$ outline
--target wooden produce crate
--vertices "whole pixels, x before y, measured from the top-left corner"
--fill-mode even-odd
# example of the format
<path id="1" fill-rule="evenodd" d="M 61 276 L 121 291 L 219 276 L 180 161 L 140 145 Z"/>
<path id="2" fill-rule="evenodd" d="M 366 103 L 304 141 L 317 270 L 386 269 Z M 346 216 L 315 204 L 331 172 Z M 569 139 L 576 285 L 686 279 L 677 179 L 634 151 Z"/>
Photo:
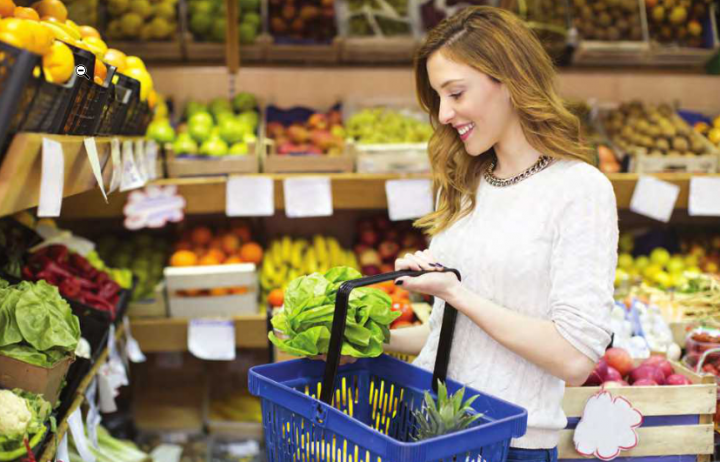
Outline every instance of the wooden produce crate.
<path id="1" fill-rule="evenodd" d="M 703 25 L 707 30 L 703 32 L 706 42 L 706 47 L 693 47 L 663 44 L 653 40 L 652 34 L 650 34 L 651 46 L 649 57 L 650 64 L 658 66 L 696 67 L 703 66 L 720 48 L 720 40 L 718 36 L 718 30 L 716 18 L 717 6 L 713 3 L 709 3 L 707 17 Z"/>
<path id="2" fill-rule="evenodd" d="M 355 155 L 357 172 L 366 173 L 423 173 L 430 172 L 431 168 L 427 151 L 427 143 L 380 144 L 362 145 L 353 143 L 348 146 Z"/>
<path id="3" fill-rule="evenodd" d="M 196 156 L 189 158 L 181 158 L 177 157 L 170 147 L 166 147 L 166 158 L 167 178 L 198 176 L 221 175 L 256 173 L 259 171 L 259 162 L 257 154 L 257 143 L 249 143 L 248 146 L 249 153 L 245 155 L 231 155 L 220 157 Z"/>
<path id="4" fill-rule="evenodd" d="M 708 462 L 714 450 L 714 435 L 713 416 L 716 410 L 717 394 L 716 384 L 713 376 L 696 374 L 677 362 L 672 362 L 675 372 L 686 376 L 692 381 L 693 385 L 675 386 L 625 387 L 606 389 L 615 397 L 622 396 L 644 415 L 644 422 L 637 430 L 639 441 L 638 446 L 631 450 L 622 452 L 614 461 L 621 462 L 645 461 Z M 579 460 L 584 458 L 576 452 L 573 441 L 574 429 L 583 413 L 587 401 L 591 396 L 600 391 L 601 387 L 568 387 L 565 391 L 562 407 L 568 419 L 568 427 L 562 431 L 558 447 L 560 460 Z"/>
<path id="5" fill-rule="evenodd" d="M 637 154 L 630 157 L 629 171 L 637 173 L 651 173 L 670 172 L 693 173 L 713 173 L 718 171 L 719 158 L 717 154 L 705 154 L 698 156 L 671 155 L 661 156 L 653 156 L 646 154 Z"/>
<path id="6" fill-rule="evenodd" d="M 418 40 L 411 36 L 404 36 L 400 37 L 345 37 L 340 40 L 340 61 L 348 63 L 390 63 L 394 64 L 403 63 L 412 63 L 415 52 L 419 44 Z"/>
<path id="7" fill-rule="evenodd" d="M 355 160 L 353 154 L 346 149 L 345 153 L 336 156 L 304 154 L 296 155 L 281 155 L 277 153 L 277 147 L 273 140 L 266 139 L 266 148 L 263 152 L 262 161 L 262 171 L 268 173 L 320 173 L 353 172 L 355 165 Z"/>
<path id="8" fill-rule="evenodd" d="M 250 263 L 184 267 L 167 267 L 164 271 L 168 295 L 168 313 L 170 317 L 226 317 L 245 314 L 256 314 L 258 310 L 258 289 L 256 265 Z M 231 293 L 227 295 L 195 295 L 196 291 L 232 288 L 244 288 L 236 293 Z"/>
<path id="9" fill-rule="evenodd" d="M 151 299 L 132 301 L 128 304 L 127 315 L 131 318 L 150 318 L 167 317 L 167 306 L 165 292 L 165 285 L 164 281 L 156 285 L 154 293 L 155 297 Z"/>
<path id="10" fill-rule="evenodd" d="M 108 46 L 120 50 L 125 50 L 130 54 L 138 57 L 147 62 L 170 61 L 177 62 L 183 59 L 182 45 L 179 35 L 176 40 L 168 41 L 111 41 Z"/>
<path id="11" fill-rule="evenodd" d="M 191 62 L 217 62 L 226 60 L 226 48 L 225 43 L 207 42 L 196 41 L 189 32 L 185 37 L 185 47 L 187 60 Z M 241 43 L 240 48 L 240 63 L 258 63 L 266 61 L 268 47 L 272 42 L 272 38 L 267 35 L 260 35 L 253 44 L 246 45 Z"/>
<path id="12" fill-rule="evenodd" d="M 338 63 L 340 59 L 341 41 L 337 36 L 330 44 L 306 44 L 308 45 L 273 43 L 269 44 L 267 48 L 267 59 L 269 62 L 298 63 L 331 64 Z"/>

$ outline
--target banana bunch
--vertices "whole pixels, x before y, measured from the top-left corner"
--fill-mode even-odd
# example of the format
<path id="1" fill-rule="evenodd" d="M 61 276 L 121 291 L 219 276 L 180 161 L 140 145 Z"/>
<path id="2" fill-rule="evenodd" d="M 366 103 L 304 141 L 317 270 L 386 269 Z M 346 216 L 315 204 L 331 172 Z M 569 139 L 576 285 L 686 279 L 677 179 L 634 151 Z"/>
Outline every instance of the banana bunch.
<path id="1" fill-rule="evenodd" d="M 291 281 L 301 276 L 315 272 L 323 273 L 336 266 L 348 266 L 359 270 L 359 264 L 353 251 L 342 248 L 335 238 L 316 235 L 310 240 L 306 239 L 293 239 L 288 236 L 272 241 L 264 257 L 259 279 L 262 290 L 263 306 L 268 293 L 272 290 L 280 288 L 284 290 Z"/>

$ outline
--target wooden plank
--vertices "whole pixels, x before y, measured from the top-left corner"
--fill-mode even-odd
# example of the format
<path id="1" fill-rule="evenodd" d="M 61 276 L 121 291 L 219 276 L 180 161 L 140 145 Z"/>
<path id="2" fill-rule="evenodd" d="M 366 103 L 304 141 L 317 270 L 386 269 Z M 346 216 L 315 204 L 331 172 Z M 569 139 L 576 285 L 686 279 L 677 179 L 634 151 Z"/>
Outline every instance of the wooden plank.
<path id="1" fill-rule="evenodd" d="M 0 217 L 38 206 L 42 168 L 42 140 L 46 138 L 62 143 L 65 163 L 63 198 L 89 191 L 104 207 L 104 202 L 91 169 L 84 146 L 84 137 L 78 136 L 52 135 L 31 133 L 21 133 L 14 136 L 0 168 Z M 104 179 L 109 182 L 109 171 L 113 165 L 109 162 L 111 137 L 97 137 L 96 142 Z M 142 138 L 124 138 L 120 140 Z"/>
<path id="2" fill-rule="evenodd" d="M 131 319 L 131 327 L 134 337 L 140 344 L 142 350 L 147 353 L 162 352 L 178 352 L 187 351 L 187 332 L 188 320 L 180 318 L 150 319 L 137 319 Z M 232 317 L 234 318 L 236 331 L 236 345 L 240 348 L 268 348 L 266 316 L 263 314 Z"/>
<path id="3" fill-rule="evenodd" d="M 714 414 L 717 400 L 717 393 L 715 384 L 697 384 L 698 385 L 650 387 L 629 387 L 615 388 L 607 390 L 614 396 L 622 396 L 626 398 L 645 416 L 666 416 L 704 414 Z M 596 387 L 573 387 L 566 390 L 562 405 L 565 413 L 568 417 L 581 417 L 587 400 L 600 389 Z"/>
<path id="4" fill-rule="evenodd" d="M 642 427 L 638 429 L 639 443 L 637 447 L 629 451 L 623 451 L 619 457 L 631 457 L 654 456 L 713 454 L 714 447 L 713 424 L 705 425 L 653 427 Z M 559 459 L 578 459 L 585 458 L 576 452 L 573 441 L 574 430 L 563 430 L 560 434 L 560 439 L 558 447 Z"/>

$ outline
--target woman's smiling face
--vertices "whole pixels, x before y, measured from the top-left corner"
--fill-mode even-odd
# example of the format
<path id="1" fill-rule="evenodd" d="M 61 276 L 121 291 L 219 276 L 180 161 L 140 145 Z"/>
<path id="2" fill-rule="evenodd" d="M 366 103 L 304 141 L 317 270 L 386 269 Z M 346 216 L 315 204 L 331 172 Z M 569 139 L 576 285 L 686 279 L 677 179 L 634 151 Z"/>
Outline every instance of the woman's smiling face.
<path id="1" fill-rule="evenodd" d="M 499 141 L 509 124 L 513 113 L 513 108 L 506 88 L 500 83 L 469 66 L 450 60 L 439 50 L 429 57 L 427 64 L 427 70 L 431 85 L 440 97 L 439 122 L 453 127 L 464 144 L 466 152 L 474 157 L 486 152 Z"/>

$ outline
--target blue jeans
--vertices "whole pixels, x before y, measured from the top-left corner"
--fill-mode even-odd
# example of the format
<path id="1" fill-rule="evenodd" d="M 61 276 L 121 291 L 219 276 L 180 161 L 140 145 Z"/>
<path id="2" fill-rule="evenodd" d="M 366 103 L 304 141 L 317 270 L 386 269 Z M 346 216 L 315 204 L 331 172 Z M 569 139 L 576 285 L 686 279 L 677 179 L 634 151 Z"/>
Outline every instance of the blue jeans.
<path id="1" fill-rule="evenodd" d="M 558 452 L 556 448 L 552 449 L 529 449 L 509 448 L 509 454 L 508 452 L 507 462 L 558 462 Z"/>

